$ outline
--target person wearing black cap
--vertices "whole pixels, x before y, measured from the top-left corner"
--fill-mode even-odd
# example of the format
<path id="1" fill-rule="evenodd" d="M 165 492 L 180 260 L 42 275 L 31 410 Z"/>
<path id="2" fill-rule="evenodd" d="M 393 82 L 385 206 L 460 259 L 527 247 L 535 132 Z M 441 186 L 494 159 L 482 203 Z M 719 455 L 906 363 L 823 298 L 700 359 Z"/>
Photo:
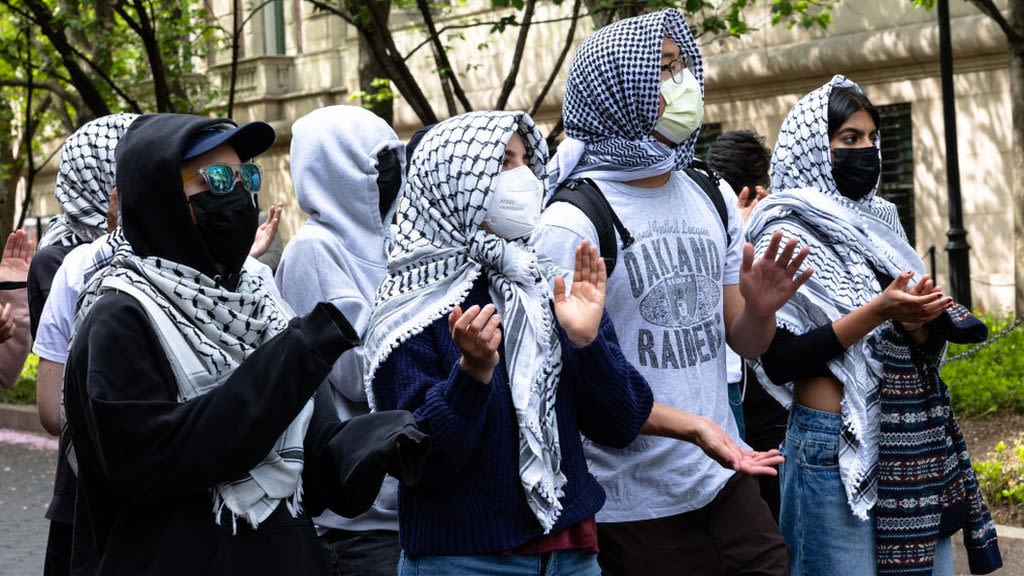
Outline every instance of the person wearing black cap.
<path id="1" fill-rule="evenodd" d="M 108 267 L 95 275 L 83 293 L 65 375 L 65 404 L 72 462 L 77 464 L 78 481 L 72 574 L 327 574 L 328 566 L 310 518 L 327 508 L 350 517 L 370 507 L 387 472 L 408 483 L 416 480 L 428 443 L 407 412 L 378 413 L 339 423 L 328 393 L 316 391 L 338 356 L 359 342 L 345 315 L 327 303 L 298 318 L 268 288 L 264 281 L 241 267 L 256 232 L 257 194 L 262 186 L 262 170 L 249 160 L 273 145 L 274 131 L 261 121 L 239 127 L 230 121 L 175 114 L 154 114 L 136 119 L 117 149 L 117 180 L 125 239 Z"/>

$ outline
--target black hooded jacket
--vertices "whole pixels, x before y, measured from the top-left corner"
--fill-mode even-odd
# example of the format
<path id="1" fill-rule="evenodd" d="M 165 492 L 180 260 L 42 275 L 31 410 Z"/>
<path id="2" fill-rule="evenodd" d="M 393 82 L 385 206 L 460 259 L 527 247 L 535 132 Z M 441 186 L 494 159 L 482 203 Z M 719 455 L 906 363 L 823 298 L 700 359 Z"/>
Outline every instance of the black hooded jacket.
<path id="1" fill-rule="evenodd" d="M 221 386 L 198 398 L 180 403 L 172 370 L 144 309 L 133 297 L 117 292 L 103 295 L 92 308 L 71 345 L 65 377 L 65 401 L 70 436 L 75 446 L 79 469 L 72 574 L 125 575 L 327 574 L 328 567 L 310 518 L 328 507 L 343 515 L 354 516 L 369 508 L 387 472 L 405 481 L 416 480 L 427 443 L 406 412 L 381 413 L 339 423 L 329 395 L 316 393 L 314 414 L 304 442 L 302 513 L 294 519 L 282 503 L 256 530 L 239 518 L 235 534 L 230 513 L 223 513 L 221 526 L 215 522 L 211 486 L 239 478 L 262 460 L 327 375 L 336 358 L 359 341 L 345 317 L 330 304 L 321 304 L 249 355 Z M 117 148 L 117 181 L 125 233 L 137 255 L 167 258 L 210 274 L 215 270 L 188 214 L 179 171 L 181 151 L 193 133 L 221 121 L 182 115 L 160 114 L 138 118 Z"/>

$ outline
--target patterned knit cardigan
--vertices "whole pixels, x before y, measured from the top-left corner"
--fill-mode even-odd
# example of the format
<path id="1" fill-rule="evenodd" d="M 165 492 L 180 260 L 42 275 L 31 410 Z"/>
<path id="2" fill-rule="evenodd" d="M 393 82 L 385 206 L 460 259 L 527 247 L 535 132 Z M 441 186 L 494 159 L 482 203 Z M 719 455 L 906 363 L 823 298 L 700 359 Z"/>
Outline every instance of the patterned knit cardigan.
<path id="1" fill-rule="evenodd" d="M 929 341 L 922 346 L 912 345 L 906 333 L 889 324 L 881 330 L 873 345 L 875 358 L 883 370 L 880 389 L 881 414 L 878 463 L 878 499 L 875 512 L 878 575 L 893 574 L 930 576 L 936 542 L 962 529 L 972 574 L 986 574 L 1002 566 L 994 524 L 979 489 L 960 427 L 951 407 L 949 391 L 938 370 L 945 341 L 976 342 L 986 339 L 987 327 L 961 306 L 956 305 L 930 325 Z"/>

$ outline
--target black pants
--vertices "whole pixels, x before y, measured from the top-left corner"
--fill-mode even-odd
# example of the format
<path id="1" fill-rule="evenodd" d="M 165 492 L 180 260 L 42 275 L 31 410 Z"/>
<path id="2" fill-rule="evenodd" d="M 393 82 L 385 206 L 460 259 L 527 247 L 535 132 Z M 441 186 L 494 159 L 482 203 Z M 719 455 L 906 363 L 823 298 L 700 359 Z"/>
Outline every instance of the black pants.
<path id="1" fill-rule="evenodd" d="M 669 517 L 643 521 L 616 523 L 598 523 L 599 559 L 604 576 L 721 576 L 746 575 L 789 576 L 789 556 L 785 542 L 765 503 L 761 498 L 757 482 L 749 476 L 735 474 L 713 501 L 701 509 Z"/>
<path id="2" fill-rule="evenodd" d="M 401 551 L 397 532 L 385 530 L 352 531 L 332 529 L 324 533 L 319 539 L 329 559 L 334 575 L 341 576 L 396 576 Z"/>

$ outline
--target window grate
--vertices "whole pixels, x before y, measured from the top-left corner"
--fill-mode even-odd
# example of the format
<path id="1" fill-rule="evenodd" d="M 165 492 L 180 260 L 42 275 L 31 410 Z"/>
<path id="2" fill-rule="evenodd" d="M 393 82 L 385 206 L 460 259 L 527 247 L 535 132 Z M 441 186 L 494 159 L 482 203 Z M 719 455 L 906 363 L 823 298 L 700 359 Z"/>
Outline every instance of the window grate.
<path id="1" fill-rule="evenodd" d="M 695 144 L 694 159 L 706 159 L 708 150 L 710 146 L 722 133 L 722 123 L 706 123 L 701 126 L 701 131 Z"/>
<path id="2" fill-rule="evenodd" d="M 882 197 L 896 205 L 900 219 L 911 245 L 915 246 L 915 228 L 913 138 L 910 102 L 878 107 L 880 115 L 880 144 L 882 155 L 882 166 L 879 193 Z"/>

